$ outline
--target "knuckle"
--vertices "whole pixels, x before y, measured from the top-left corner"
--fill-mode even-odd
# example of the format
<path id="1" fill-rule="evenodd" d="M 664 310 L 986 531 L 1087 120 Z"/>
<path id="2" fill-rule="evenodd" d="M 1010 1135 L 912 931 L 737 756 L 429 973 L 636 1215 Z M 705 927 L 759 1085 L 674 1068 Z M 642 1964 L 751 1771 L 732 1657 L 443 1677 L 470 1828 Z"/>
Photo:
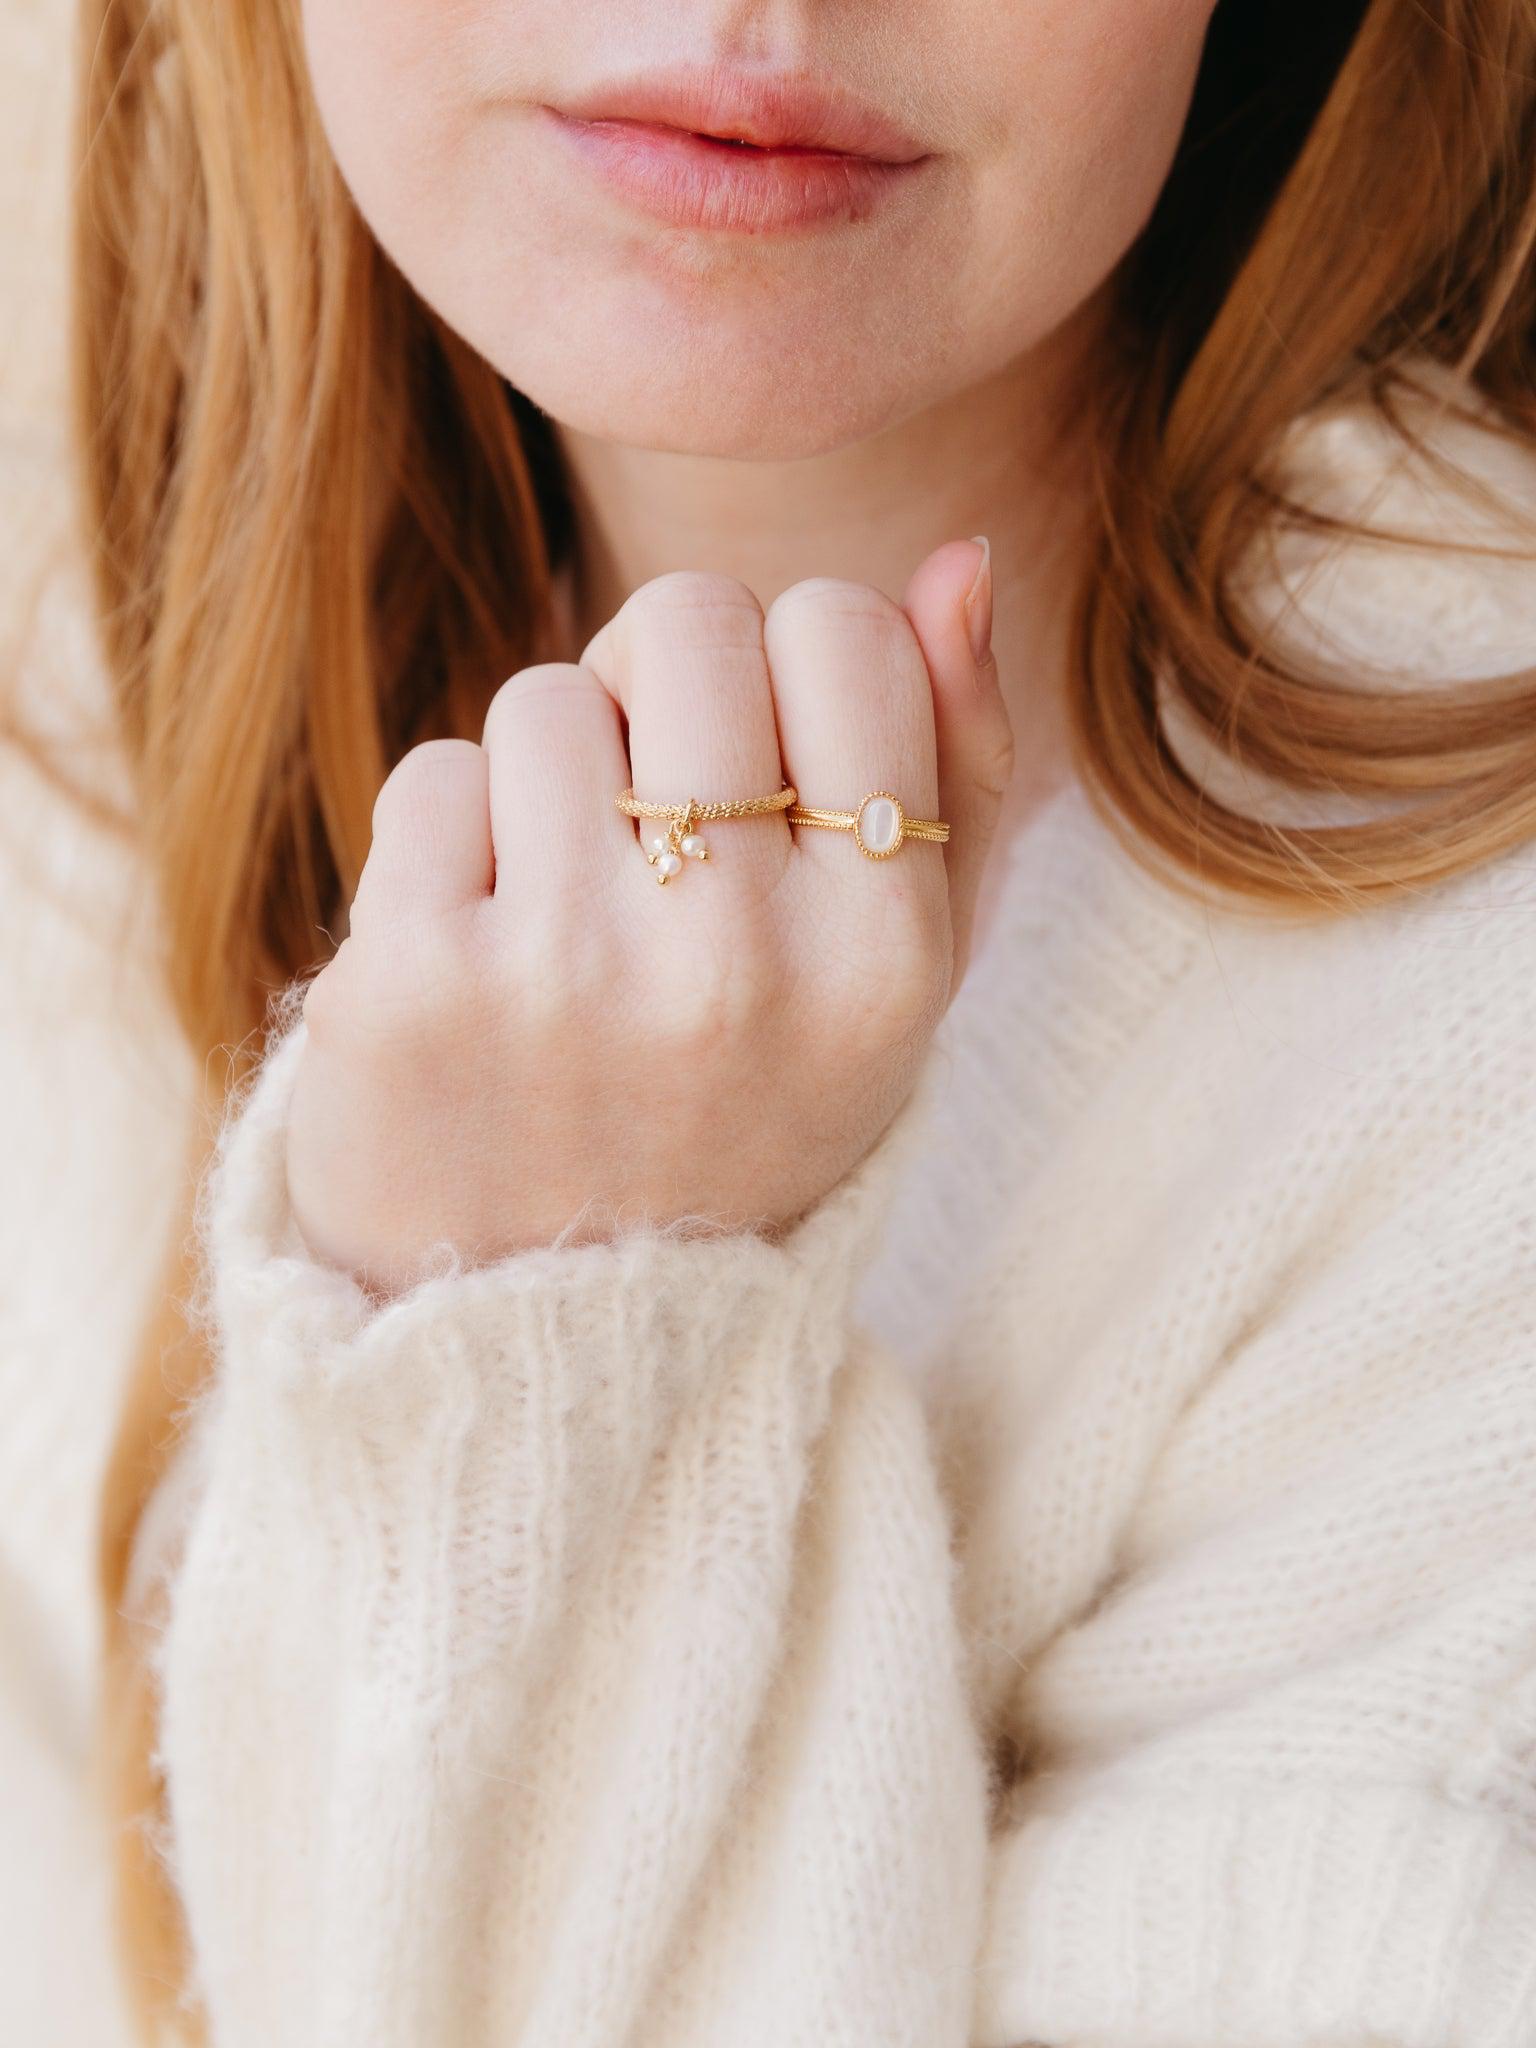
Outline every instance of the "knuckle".
<path id="1" fill-rule="evenodd" d="M 442 738 L 423 742 L 406 752 L 387 775 L 376 796 L 372 814 L 373 836 L 404 826 L 408 828 L 447 783 L 459 784 L 468 772 L 478 772 L 480 749 L 469 740 Z"/>
<path id="2" fill-rule="evenodd" d="M 602 685 L 590 669 L 575 663 L 552 662 L 529 665 L 503 682 L 492 697 L 482 728 L 482 750 L 494 752 L 504 737 L 505 730 L 532 709 L 560 708 L 586 702 L 604 694 Z"/>
<path id="3" fill-rule="evenodd" d="M 720 572 L 685 569 L 665 573 L 640 586 L 626 601 L 617 619 L 628 635 L 662 632 L 691 646 L 760 644 L 763 612 L 756 596 L 745 582 Z"/>
<path id="4" fill-rule="evenodd" d="M 820 575 L 804 579 L 786 588 L 772 602 L 768 615 L 770 620 L 808 607 L 822 616 L 853 621 L 881 633 L 905 639 L 911 637 L 911 626 L 904 611 L 894 600 L 874 586 L 851 579 Z"/>
<path id="5" fill-rule="evenodd" d="M 347 937 L 332 957 L 306 984 L 302 1004 L 303 1020 L 313 1041 L 330 1042 L 345 1024 L 349 1005 L 346 985 L 350 954 L 356 951 L 356 941 Z"/>
<path id="6" fill-rule="evenodd" d="M 592 917 L 580 897 L 557 890 L 508 905 L 489 898 L 485 906 L 487 975 L 499 1007 L 530 1037 L 563 1040 L 580 1018 L 598 1015 L 611 1003 L 619 972 L 609 931 L 603 921 Z"/>
<path id="7" fill-rule="evenodd" d="M 941 892 L 914 889 L 893 893 L 884 901 L 872 943 L 860 957 L 879 960 L 879 974 L 861 976 L 863 1022 L 880 1038 L 921 1036 L 935 1029 L 947 1006 L 952 942 L 948 904 Z"/>
<path id="8" fill-rule="evenodd" d="M 304 1013 L 313 1033 L 334 1045 L 344 1039 L 350 1046 L 374 1052 L 411 1053 L 442 1044 L 461 1030 L 475 1004 L 476 977 L 472 950 L 458 924 L 419 917 L 347 941 L 306 992 Z"/>
<path id="9" fill-rule="evenodd" d="M 914 975 L 908 990 L 908 1014 L 910 1022 L 910 1035 L 925 1042 L 938 1028 L 949 1006 L 951 982 L 949 953 L 947 949 L 942 957 L 929 955 L 921 972 Z"/>
<path id="10" fill-rule="evenodd" d="M 728 573 L 686 568 L 662 573 L 639 587 L 627 601 L 626 608 L 662 610 L 694 610 L 736 606 L 757 609 L 757 600 L 749 585 Z"/>
<path id="11" fill-rule="evenodd" d="M 785 993 L 794 1015 L 815 1037 L 843 1048 L 854 1063 L 879 1056 L 893 1042 L 904 1042 L 937 1025 L 948 1003 L 948 970 L 952 940 L 946 892 L 893 879 L 874 903 L 832 895 L 817 904 L 797 951 Z"/>
<path id="12" fill-rule="evenodd" d="M 647 1004 L 647 1015 L 667 1046 L 698 1060 L 739 1060 L 742 1047 L 761 1040 L 778 1007 L 782 978 L 772 949 L 750 943 L 738 929 L 701 932 L 680 961 L 663 967 L 663 994 Z"/>
<path id="13" fill-rule="evenodd" d="M 789 587 L 775 599 L 765 620 L 764 637 L 771 661 L 779 663 L 818 654 L 833 661 L 840 696 L 866 704 L 884 728 L 893 710 L 904 717 L 927 686 L 927 672 L 919 643 L 904 610 L 885 594 L 869 585 L 832 577 L 814 577 Z"/>

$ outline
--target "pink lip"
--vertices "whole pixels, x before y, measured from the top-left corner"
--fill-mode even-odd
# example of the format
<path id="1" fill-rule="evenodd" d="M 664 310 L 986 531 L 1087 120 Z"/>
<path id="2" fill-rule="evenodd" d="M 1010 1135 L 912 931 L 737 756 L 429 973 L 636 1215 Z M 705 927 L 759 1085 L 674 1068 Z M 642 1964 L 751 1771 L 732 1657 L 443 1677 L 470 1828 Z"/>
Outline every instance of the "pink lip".
<path id="1" fill-rule="evenodd" d="M 920 145 L 869 104 L 789 74 L 763 74 L 706 65 L 617 81 L 543 110 L 553 124 L 615 190 L 657 216 L 681 225 L 758 233 L 804 226 L 830 218 L 865 219 L 891 191 L 932 158 Z"/>

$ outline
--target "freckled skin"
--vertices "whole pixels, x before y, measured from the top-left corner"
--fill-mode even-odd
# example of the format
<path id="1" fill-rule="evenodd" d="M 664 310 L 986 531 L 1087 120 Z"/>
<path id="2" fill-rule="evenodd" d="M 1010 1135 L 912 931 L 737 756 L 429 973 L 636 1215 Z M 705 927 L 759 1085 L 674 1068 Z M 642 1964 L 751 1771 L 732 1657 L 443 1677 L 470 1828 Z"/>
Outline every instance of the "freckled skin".
<path id="1" fill-rule="evenodd" d="M 592 0 L 304 0 L 305 39 L 320 113 L 345 178 L 377 237 L 422 296 L 513 383 L 567 426 L 647 447 L 763 458 L 806 456 L 863 436 L 995 371 L 1060 325 L 1104 279 L 1149 214 L 1175 148 L 1215 0 L 880 0 L 877 30 L 858 11 L 805 1 L 781 37 L 764 20 L 742 44 L 754 57 L 791 48 L 815 75 L 843 82 L 887 110 L 938 156 L 917 196 L 856 225 L 765 238 L 693 234 L 629 215 L 543 134 L 531 108 L 623 72 L 712 55 L 710 10 Z"/>

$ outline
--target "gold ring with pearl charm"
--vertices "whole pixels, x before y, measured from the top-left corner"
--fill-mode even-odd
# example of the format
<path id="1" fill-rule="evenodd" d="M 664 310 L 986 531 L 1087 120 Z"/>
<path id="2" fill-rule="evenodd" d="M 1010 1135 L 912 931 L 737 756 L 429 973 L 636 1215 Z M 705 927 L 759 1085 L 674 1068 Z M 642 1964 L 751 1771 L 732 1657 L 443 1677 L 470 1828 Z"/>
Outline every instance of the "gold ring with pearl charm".
<path id="1" fill-rule="evenodd" d="M 681 804 L 664 804 L 637 799 L 631 787 L 615 799 L 617 807 L 627 815 L 638 819 L 667 820 L 667 833 L 652 836 L 646 852 L 647 861 L 657 872 L 658 883 L 664 885 L 681 871 L 686 859 L 708 859 L 708 845 L 694 827 L 702 823 L 787 810 L 796 801 L 797 791 L 787 783 L 771 795 L 704 803 L 692 798 Z"/>
<path id="2" fill-rule="evenodd" d="M 896 795 L 888 790 L 874 790 L 865 795 L 854 811 L 828 810 L 794 804 L 786 813 L 787 823 L 850 831 L 862 855 L 880 861 L 894 856 L 908 840 L 945 843 L 951 830 L 947 822 L 910 817 Z"/>

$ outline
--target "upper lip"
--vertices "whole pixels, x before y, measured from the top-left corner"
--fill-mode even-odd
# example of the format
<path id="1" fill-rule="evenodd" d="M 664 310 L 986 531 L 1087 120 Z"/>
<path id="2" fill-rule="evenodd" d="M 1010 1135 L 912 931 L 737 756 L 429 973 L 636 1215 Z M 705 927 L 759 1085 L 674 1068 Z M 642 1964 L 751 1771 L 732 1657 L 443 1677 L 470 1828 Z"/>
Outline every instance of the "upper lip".
<path id="1" fill-rule="evenodd" d="M 744 141 L 763 148 L 794 147 L 858 155 L 889 162 L 913 162 L 929 153 L 879 109 L 851 92 L 792 72 L 748 71 L 715 64 L 677 67 L 613 79 L 555 103 L 558 112 L 584 120 L 625 119 L 668 125 L 700 134 Z"/>

